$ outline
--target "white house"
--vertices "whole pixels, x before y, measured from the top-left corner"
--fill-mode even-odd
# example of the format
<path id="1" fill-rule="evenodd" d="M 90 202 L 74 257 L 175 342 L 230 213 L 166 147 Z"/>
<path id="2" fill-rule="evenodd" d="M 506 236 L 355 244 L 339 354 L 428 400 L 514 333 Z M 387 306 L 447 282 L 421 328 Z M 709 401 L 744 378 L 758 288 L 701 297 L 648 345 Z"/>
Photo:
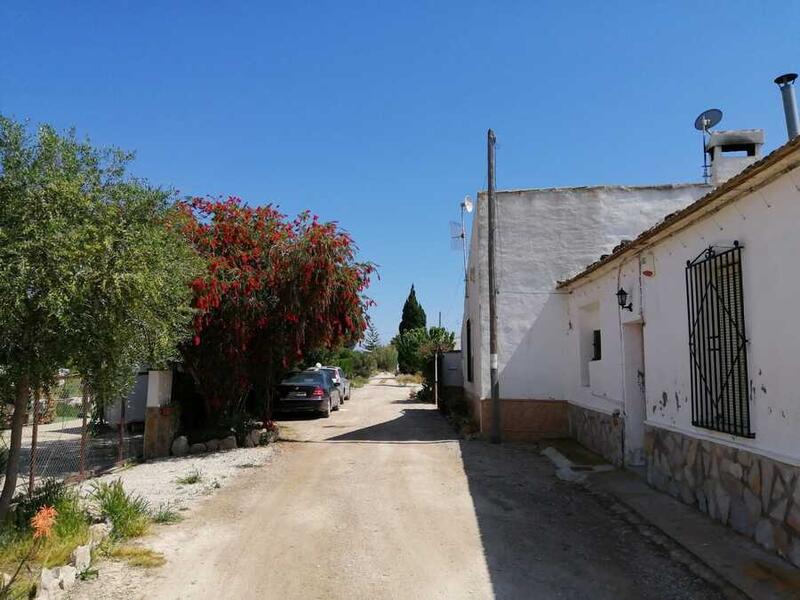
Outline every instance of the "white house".
<path id="1" fill-rule="evenodd" d="M 716 188 L 557 287 L 566 297 L 565 351 L 558 368 L 566 373 L 565 393 L 573 436 L 618 464 L 646 465 L 648 482 L 777 551 L 800 567 L 800 327 L 794 317 L 800 295 L 800 279 L 797 261 L 800 256 L 800 136 Z M 620 289 L 628 294 L 623 308 L 618 301 Z"/>
<path id="2" fill-rule="evenodd" d="M 565 375 L 567 319 L 566 290 L 556 290 L 556 283 L 575 273 L 602 253 L 609 253 L 622 239 L 631 238 L 669 214 L 684 208 L 712 189 L 705 184 L 671 184 L 647 186 L 608 186 L 500 191 L 496 193 L 497 219 L 496 243 L 499 379 L 501 402 L 501 428 L 504 439 L 524 440 L 568 435 L 568 409 L 566 401 L 572 383 Z M 489 403 L 487 203 L 485 194 L 480 193 L 472 226 L 461 343 L 465 392 L 482 432 L 489 432 L 491 413 Z"/>

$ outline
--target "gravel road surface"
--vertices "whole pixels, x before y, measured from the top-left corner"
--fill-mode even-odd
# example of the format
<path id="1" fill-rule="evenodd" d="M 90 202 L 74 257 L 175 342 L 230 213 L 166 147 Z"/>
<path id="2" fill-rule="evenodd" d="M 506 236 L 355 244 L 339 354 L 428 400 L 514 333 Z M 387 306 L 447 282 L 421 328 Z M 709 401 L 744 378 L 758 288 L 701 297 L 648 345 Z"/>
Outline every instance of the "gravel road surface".
<path id="1" fill-rule="evenodd" d="M 409 400 L 409 390 L 388 376 L 375 379 L 328 419 L 297 418 L 281 421 L 284 441 L 265 465 L 246 469 L 216 494 L 198 501 L 181 524 L 161 528 L 143 543 L 166 554 L 167 566 L 145 573 L 118 566 L 106 567 L 97 581 L 81 584 L 75 598 L 220 599 L 499 599 L 718 599 L 723 595 L 690 572 L 581 487 L 554 479 L 552 465 L 531 446 L 490 444 L 460 440 L 432 406 Z"/>

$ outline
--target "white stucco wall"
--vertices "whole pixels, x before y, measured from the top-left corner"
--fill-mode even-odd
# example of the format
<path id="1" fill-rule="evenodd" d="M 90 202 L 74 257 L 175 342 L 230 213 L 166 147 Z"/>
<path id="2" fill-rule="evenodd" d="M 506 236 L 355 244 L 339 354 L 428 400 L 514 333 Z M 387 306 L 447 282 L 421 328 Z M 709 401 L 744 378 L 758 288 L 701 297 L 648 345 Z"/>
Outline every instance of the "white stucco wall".
<path id="1" fill-rule="evenodd" d="M 497 223 L 498 353 L 501 397 L 508 399 L 563 399 L 565 395 L 564 365 L 568 348 L 564 340 L 569 327 L 565 295 L 555 290 L 556 282 L 576 273 L 618 244 L 621 239 L 633 237 L 668 214 L 686 206 L 708 191 L 707 185 L 645 186 L 643 187 L 611 186 L 503 191 L 497 193 Z M 487 206 L 485 192 L 478 197 L 471 238 L 469 269 L 469 297 L 465 300 L 464 323 L 468 317 L 472 323 L 475 374 L 467 389 L 474 397 L 489 397 L 487 241 Z M 467 355 L 466 350 L 463 354 L 465 374 Z M 462 337 L 462 349 L 466 349 L 466 340 Z"/>
<path id="2" fill-rule="evenodd" d="M 573 283 L 569 306 L 570 316 L 588 302 L 599 301 L 603 334 L 603 359 L 598 389 L 607 393 L 607 397 L 576 385 L 579 371 L 577 335 L 568 334 L 570 386 L 569 400 L 603 411 L 624 405 L 622 358 L 624 349 L 620 347 L 620 319 L 643 319 L 646 393 L 646 423 L 758 452 L 786 462 L 800 465 L 800 362 L 800 327 L 794 317 L 800 292 L 797 261 L 800 256 L 800 237 L 796 231 L 800 218 L 800 174 L 796 168 L 763 187 L 739 197 L 736 201 L 645 249 L 622 267 L 623 288 L 637 287 L 641 260 L 655 273 L 652 277 L 642 277 L 641 295 L 633 293 L 634 312 L 619 311 L 615 302 L 619 264 Z M 750 417 L 755 439 L 743 438 L 691 426 L 691 391 L 685 277 L 685 265 L 710 245 L 730 246 L 735 239 L 743 245 L 742 268 L 750 397 Z"/>

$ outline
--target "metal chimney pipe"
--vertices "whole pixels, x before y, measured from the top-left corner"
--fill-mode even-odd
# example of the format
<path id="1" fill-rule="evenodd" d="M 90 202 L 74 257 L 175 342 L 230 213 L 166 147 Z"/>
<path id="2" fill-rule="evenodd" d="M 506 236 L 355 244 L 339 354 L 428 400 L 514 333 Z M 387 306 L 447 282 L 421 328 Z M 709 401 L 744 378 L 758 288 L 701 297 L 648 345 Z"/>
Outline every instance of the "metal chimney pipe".
<path id="1" fill-rule="evenodd" d="M 798 136 L 798 113 L 796 103 L 794 88 L 794 82 L 798 76 L 796 73 L 787 73 L 776 78 L 774 82 L 779 86 L 782 96 L 784 110 L 787 130 L 789 141 Z"/>

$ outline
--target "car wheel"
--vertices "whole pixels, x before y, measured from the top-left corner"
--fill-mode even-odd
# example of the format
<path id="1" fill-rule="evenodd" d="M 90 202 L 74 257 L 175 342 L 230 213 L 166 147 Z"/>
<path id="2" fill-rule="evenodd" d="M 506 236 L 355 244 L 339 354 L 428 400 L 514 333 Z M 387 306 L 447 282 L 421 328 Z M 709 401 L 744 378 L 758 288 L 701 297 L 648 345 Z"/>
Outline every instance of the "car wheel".
<path id="1" fill-rule="evenodd" d="M 333 408 L 333 411 L 338 411 L 341 405 L 341 396 L 339 396 L 336 404 Z"/>
<path id="2" fill-rule="evenodd" d="M 330 417 L 331 410 L 331 406 L 332 402 L 330 398 L 329 399 L 326 408 L 322 411 L 322 415 L 326 418 Z"/>

